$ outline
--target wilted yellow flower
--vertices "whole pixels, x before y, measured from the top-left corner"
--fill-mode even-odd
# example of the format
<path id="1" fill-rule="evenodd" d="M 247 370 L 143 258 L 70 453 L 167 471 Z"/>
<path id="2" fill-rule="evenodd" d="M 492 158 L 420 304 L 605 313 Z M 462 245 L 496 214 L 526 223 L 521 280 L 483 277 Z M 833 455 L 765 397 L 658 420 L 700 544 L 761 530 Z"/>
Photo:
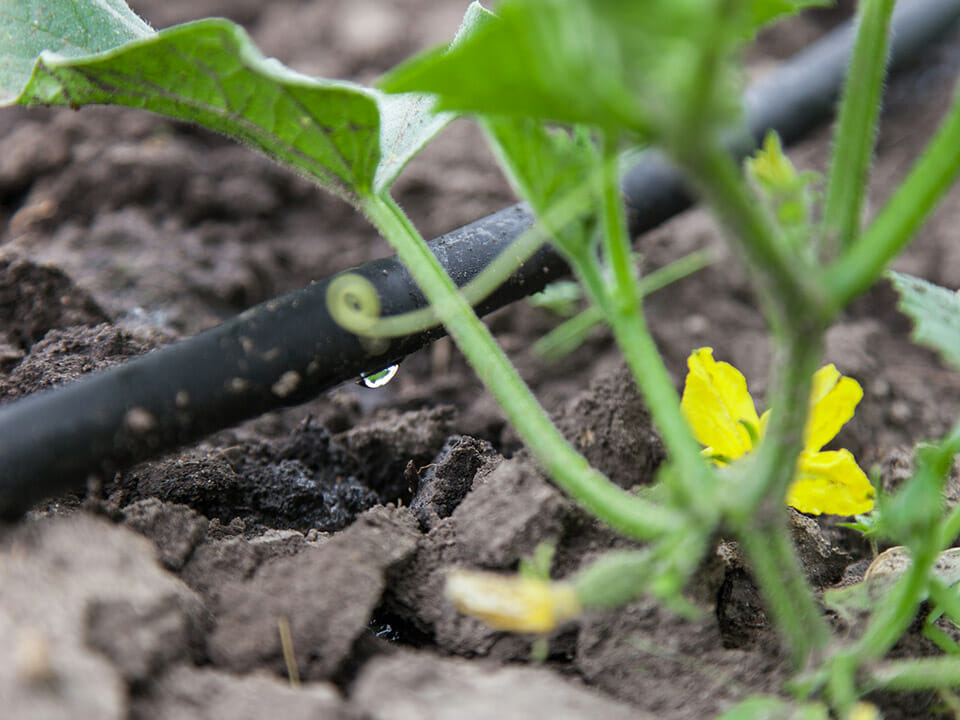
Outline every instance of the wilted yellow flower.
<path id="1" fill-rule="evenodd" d="M 796 476 L 787 494 L 787 504 L 803 512 L 813 514 L 853 515 L 868 512 L 874 506 L 874 489 L 848 450 L 821 451 L 851 417 L 863 394 L 862 388 L 854 379 L 842 376 L 831 363 L 814 374 L 810 403 L 810 412 L 804 438 L 804 448 L 798 460 Z M 759 417 L 744 376 L 729 363 L 714 361 L 711 348 L 700 348 L 688 357 L 688 373 L 682 399 L 682 409 L 697 439 L 706 446 L 705 453 L 719 465 L 727 464 L 751 452 L 763 438 L 769 410 Z"/>
<path id="2" fill-rule="evenodd" d="M 478 618 L 495 629 L 520 633 L 547 633 L 561 623 L 578 615 L 582 609 L 574 587 L 570 584 L 519 575 L 508 576 L 492 573 L 461 570 L 453 570 L 447 577 L 446 596 L 454 602 L 460 611 Z"/>
<path id="3" fill-rule="evenodd" d="M 878 709 L 874 704 L 867 702 L 858 702 L 851 708 L 846 716 L 847 720 L 881 720 L 881 716 Z"/>

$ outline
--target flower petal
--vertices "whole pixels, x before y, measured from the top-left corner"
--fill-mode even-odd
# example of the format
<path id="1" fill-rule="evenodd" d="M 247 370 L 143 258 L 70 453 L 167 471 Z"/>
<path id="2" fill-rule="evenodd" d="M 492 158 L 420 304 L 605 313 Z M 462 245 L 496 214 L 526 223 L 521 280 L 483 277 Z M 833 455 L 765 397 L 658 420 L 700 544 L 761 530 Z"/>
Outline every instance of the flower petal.
<path id="1" fill-rule="evenodd" d="M 870 511 L 874 505 L 875 492 L 867 477 L 848 450 L 811 453 L 804 453 L 799 460 L 797 475 L 787 494 L 787 504 L 802 512 L 817 515 L 824 513 L 838 515 L 855 515 Z"/>
<path id="2" fill-rule="evenodd" d="M 523 633 L 545 633 L 551 631 L 559 624 L 580 614 L 581 606 L 575 588 L 570 584 L 517 575 L 511 576 L 464 570 L 453 570 L 448 576 L 445 590 L 447 597 L 454 602 L 460 611 L 478 618 L 494 629 Z"/>
<path id="3" fill-rule="evenodd" d="M 753 444 L 745 423 L 749 423 L 758 433 L 759 421 L 753 400 L 749 394 L 745 378 L 738 370 L 728 363 L 714 361 L 711 348 L 700 348 L 692 353 L 688 359 L 688 372 L 682 398 L 682 409 L 698 441 L 709 448 L 710 453 L 731 460 L 738 458 L 752 450 Z"/>
<path id="4" fill-rule="evenodd" d="M 843 425 L 853 417 L 856 406 L 863 397 L 863 391 L 857 380 L 841 375 L 832 363 L 820 369 L 814 375 L 810 399 L 811 409 L 805 435 L 805 452 L 815 453 L 836 436 Z"/>

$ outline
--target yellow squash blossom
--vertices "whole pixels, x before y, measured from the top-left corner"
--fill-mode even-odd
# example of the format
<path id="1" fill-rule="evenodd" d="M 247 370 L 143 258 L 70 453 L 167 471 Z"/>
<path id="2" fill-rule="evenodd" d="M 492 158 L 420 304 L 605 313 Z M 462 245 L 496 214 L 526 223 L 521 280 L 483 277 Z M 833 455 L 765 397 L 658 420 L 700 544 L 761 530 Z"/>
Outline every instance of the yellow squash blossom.
<path id="1" fill-rule="evenodd" d="M 819 514 L 854 515 L 870 511 L 874 504 L 874 491 L 868 479 L 848 450 L 828 451 L 821 450 L 850 418 L 863 395 L 862 389 L 856 381 L 839 373 L 833 364 L 821 368 L 814 376 L 810 401 L 810 412 L 804 438 L 804 448 L 798 460 L 796 476 L 787 494 L 786 503 L 804 513 Z M 769 410 L 759 417 L 744 376 L 729 363 L 714 361 L 712 348 L 700 348 L 688 358 L 688 373 L 682 399 L 682 409 L 698 441 L 706 446 L 705 453 L 719 465 L 727 464 L 751 452 L 763 437 Z"/>
<path id="2" fill-rule="evenodd" d="M 578 615 L 582 610 L 575 588 L 570 584 L 520 575 L 509 576 L 492 573 L 463 570 L 453 570 L 447 577 L 446 594 L 456 605 L 460 611 L 478 618 L 494 629 L 523 633 L 544 633 L 552 631 L 557 625 Z"/>

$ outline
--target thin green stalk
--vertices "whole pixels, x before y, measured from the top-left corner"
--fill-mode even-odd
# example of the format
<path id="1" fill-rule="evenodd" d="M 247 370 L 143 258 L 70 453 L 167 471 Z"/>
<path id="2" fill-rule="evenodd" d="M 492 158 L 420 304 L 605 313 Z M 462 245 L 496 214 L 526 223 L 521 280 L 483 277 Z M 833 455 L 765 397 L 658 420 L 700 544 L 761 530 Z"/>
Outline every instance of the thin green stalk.
<path id="1" fill-rule="evenodd" d="M 618 607 L 630 602 L 642 593 L 655 566 L 655 559 L 649 549 L 629 551 L 611 551 L 604 554 L 576 574 L 572 580 L 576 588 L 579 599 L 584 608 L 605 608 Z"/>
<path id="2" fill-rule="evenodd" d="M 782 506 L 790 485 L 795 475 L 797 459 L 803 447 L 803 436 L 809 412 L 809 401 L 812 379 L 820 363 L 823 338 L 822 330 L 795 327 L 792 340 L 779 346 L 773 360 L 774 375 L 766 405 L 772 409 L 764 439 L 750 464 L 746 466 L 740 482 L 733 485 L 726 504 L 735 522 L 745 524 L 755 515 L 773 511 Z"/>
<path id="3" fill-rule="evenodd" d="M 582 343 L 587 334 L 598 324 L 604 320 L 604 312 L 596 305 L 592 305 L 574 317 L 562 323 L 534 343 L 533 348 L 534 353 L 542 356 L 548 361 L 553 361 L 570 352 Z M 709 266 L 718 260 L 714 252 L 702 250 L 693 252 L 640 278 L 638 287 L 642 298 Z"/>
<path id="4" fill-rule="evenodd" d="M 803 436 L 808 414 L 811 381 L 820 359 L 822 333 L 797 327 L 790 341 L 778 348 L 783 357 L 774 378 L 768 404 L 772 411 L 764 439 L 753 460 L 744 466 L 736 482 L 729 483 L 724 505 L 733 528 L 753 568 L 755 577 L 781 634 L 790 647 L 792 660 L 799 667 L 807 661 L 812 653 L 825 647 L 830 635 L 786 528 L 784 501 L 789 486 L 795 477 L 797 458 L 803 447 Z"/>
<path id="5" fill-rule="evenodd" d="M 601 190 L 603 208 L 604 246 L 606 258 L 611 267 L 614 285 L 608 295 L 611 301 L 594 300 L 604 311 L 621 351 L 677 469 L 678 490 L 700 517 L 716 517 L 716 504 L 713 500 L 717 486 L 716 477 L 700 455 L 700 449 L 681 410 L 680 399 L 644 319 L 640 302 L 641 293 L 633 258 L 624 210 L 620 195 L 620 183 L 615 148 L 608 136 L 605 143 L 603 184 Z"/>
<path id="6" fill-rule="evenodd" d="M 724 27 L 739 9 L 732 7 L 730 0 L 716 0 L 711 7 L 705 9 L 706 14 L 696 30 L 690 29 L 691 39 L 699 49 L 699 55 L 684 95 L 685 101 L 682 111 L 678 113 L 675 127 L 665 129 L 674 141 L 683 143 L 702 134 L 705 128 L 710 127 L 711 123 L 708 119 L 711 108 L 716 106 L 716 94 L 718 90 L 718 74 L 725 64 L 724 52 L 731 36 L 730 27 Z"/>
<path id="7" fill-rule="evenodd" d="M 619 161 L 616 145 L 616 135 L 607 132 L 603 138 L 603 170 L 600 177 L 603 218 L 603 244 L 605 259 L 613 273 L 613 288 L 610 294 L 613 311 L 629 308 L 636 308 L 640 301 L 637 278 L 620 188 Z"/>
<path id="8" fill-rule="evenodd" d="M 737 536 L 753 570 L 753 576 L 761 591 L 779 633 L 789 648 L 791 659 L 795 667 L 803 667 L 814 652 L 822 650 L 830 639 L 830 631 L 816 602 L 796 553 L 783 516 L 785 510 L 781 507 L 774 517 L 766 517 L 762 523 L 751 524 L 738 530 Z"/>
<path id="9" fill-rule="evenodd" d="M 935 657 L 892 661 L 876 665 L 868 671 L 868 682 L 873 686 L 890 690 L 914 691 L 941 688 L 960 687 L 960 657 L 956 656 Z"/>
<path id="10" fill-rule="evenodd" d="M 848 249 L 859 234 L 860 224 L 867 179 L 875 143 L 889 43 L 889 27 L 895 0 L 864 0 L 860 4 L 857 36 L 840 105 L 828 178 L 823 219 L 824 237 L 831 246 L 842 251 Z"/>
<path id="11" fill-rule="evenodd" d="M 908 246 L 944 193 L 951 187 L 960 171 L 960 94 L 956 94 L 950 111 L 919 159 L 867 229 L 846 253 L 828 267 L 823 275 L 823 283 L 835 308 L 842 308 L 872 286 L 889 262 Z"/>
<path id="12" fill-rule="evenodd" d="M 859 697 L 856 680 L 857 672 L 859 665 L 857 657 L 848 655 L 840 655 L 833 658 L 830 663 L 830 669 L 826 681 L 827 685 L 826 690 L 834 709 L 839 717 L 847 718 L 852 707 Z"/>
<path id="13" fill-rule="evenodd" d="M 960 504 L 954 506 L 944 520 L 942 526 L 940 544 L 941 550 L 949 547 L 960 534 Z"/>
<path id="14" fill-rule="evenodd" d="M 485 326 L 458 292 L 456 287 L 404 213 L 389 196 L 369 196 L 362 202 L 362 209 L 386 239 L 393 244 L 400 258 L 437 312 L 438 316 L 488 389 L 495 397 L 511 422 L 550 476 L 577 501 L 612 527 L 628 536 L 640 539 L 653 539 L 673 530 L 682 521 L 676 512 L 649 502 L 619 488 L 588 464 L 586 459 L 570 446 L 552 423 Z"/>

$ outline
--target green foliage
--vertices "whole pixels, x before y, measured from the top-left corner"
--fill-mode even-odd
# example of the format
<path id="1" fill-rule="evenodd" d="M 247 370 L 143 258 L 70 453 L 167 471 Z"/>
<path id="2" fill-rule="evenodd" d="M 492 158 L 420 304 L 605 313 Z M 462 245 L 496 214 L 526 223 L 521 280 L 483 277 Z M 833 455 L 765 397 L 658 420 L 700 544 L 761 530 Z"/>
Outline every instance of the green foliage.
<path id="1" fill-rule="evenodd" d="M 725 62 L 718 68 L 724 77 L 710 91 L 710 98 L 690 98 L 700 83 L 702 48 L 718 47 L 721 58 L 726 59 L 762 25 L 808 5 L 823 4 L 822 0 L 753 0 L 748 3 L 719 2 L 715 0 L 681 0 L 641 3 L 586 0 L 506 0 L 497 7 L 497 17 L 450 53 L 438 48 L 401 65 L 382 80 L 381 86 L 390 92 L 415 90 L 437 94 L 441 108 L 484 114 L 511 115 L 608 128 L 621 127 L 645 137 L 668 131 L 677 108 L 694 101 L 709 114 L 727 122 L 736 117 L 740 82 L 735 66 Z"/>
<path id="2" fill-rule="evenodd" d="M 150 36 L 153 30 L 129 9 L 123 0 L 89 0 L 83 3 L 72 0 L 17 0 L 4 3 L 0 10 L 0 104 L 6 104 L 18 94 L 27 81 L 38 57 L 46 50 L 65 58 L 76 57 L 108 50 L 126 42 Z"/>
<path id="3" fill-rule="evenodd" d="M 775 21 L 794 14 L 805 8 L 818 7 L 826 7 L 833 4 L 833 0 L 751 0 L 749 4 L 751 16 L 751 28 L 756 30 Z"/>
<path id="4" fill-rule="evenodd" d="M 820 703 L 794 703 L 775 696 L 761 696 L 757 695 L 744 700 L 718 717 L 717 720 L 828 720 L 830 716 L 827 707 Z"/>
<path id="5" fill-rule="evenodd" d="M 274 59 L 264 58 L 241 27 L 222 19 L 201 20 L 153 33 L 118 2 L 82 5 L 84 33 L 60 37 L 70 23 L 64 16 L 44 33 L 30 34 L 30 42 L 14 48 L 15 63 L 2 79 L 6 104 L 79 106 L 96 103 L 132 106 L 200 124 L 233 137 L 309 177 L 328 190 L 354 203 L 364 196 L 385 191 L 413 155 L 452 118 L 451 114 L 433 113 L 433 100 L 412 94 L 391 96 L 348 82 L 317 79 L 295 72 Z M 33 1 L 17 0 L 9 15 L 0 15 L 0 36 L 14 36 L 30 23 Z M 479 16 L 475 11 L 465 19 L 464 38 Z"/>
<path id="6" fill-rule="evenodd" d="M 762 148 L 744 162 L 747 177 L 755 191 L 781 228 L 791 244 L 801 252 L 810 249 L 809 239 L 812 233 L 814 204 L 818 196 L 813 187 L 822 179 L 817 172 L 798 172 L 784 152 L 778 135 L 774 131 L 766 135 Z"/>
<path id="7" fill-rule="evenodd" d="M 546 286 L 543 291 L 529 296 L 528 301 L 532 306 L 545 309 L 562 318 L 570 318 L 577 314 L 583 297 L 582 287 L 574 281 L 557 281 Z"/>
<path id="8" fill-rule="evenodd" d="M 581 126 L 570 132 L 560 128 L 551 128 L 534 119 L 500 115 L 484 117 L 483 124 L 491 139 L 491 146 L 515 190 L 533 209 L 559 248 L 569 256 L 577 256 L 588 250 L 595 240 L 596 224 L 596 199 L 589 181 L 598 171 L 601 159 L 587 129 Z"/>
<path id="9" fill-rule="evenodd" d="M 899 309 L 914 321 L 912 339 L 917 343 L 928 347 L 938 352 L 944 360 L 956 368 L 960 370 L 960 294 L 939 286 L 922 279 L 891 271 L 889 276 L 894 287 L 900 296 Z"/>

